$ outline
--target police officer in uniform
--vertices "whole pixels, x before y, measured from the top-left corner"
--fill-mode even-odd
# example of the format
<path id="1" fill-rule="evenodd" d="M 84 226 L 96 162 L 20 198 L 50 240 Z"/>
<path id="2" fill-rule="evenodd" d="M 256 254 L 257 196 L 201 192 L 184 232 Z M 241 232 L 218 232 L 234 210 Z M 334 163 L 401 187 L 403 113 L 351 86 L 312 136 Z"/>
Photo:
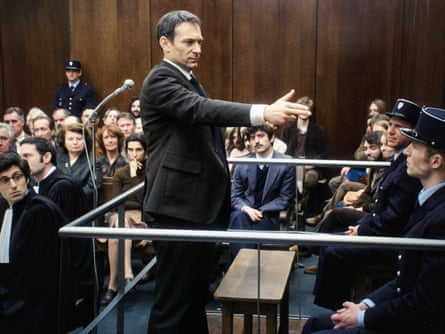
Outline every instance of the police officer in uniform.
<path id="1" fill-rule="evenodd" d="M 67 80 L 67 82 L 57 87 L 52 107 L 52 111 L 58 108 L 66 108 L 71 114 L 80 118 L 83 109 L 87 107 L 92 108 L 96 107 L 97 99 L 96 94 L 93 88 L 86 83 L 81 82 L 80 78 L 82 74 L 81 67 L 81 62 L 77 60 L 67 60 L 64 67 Z"/>

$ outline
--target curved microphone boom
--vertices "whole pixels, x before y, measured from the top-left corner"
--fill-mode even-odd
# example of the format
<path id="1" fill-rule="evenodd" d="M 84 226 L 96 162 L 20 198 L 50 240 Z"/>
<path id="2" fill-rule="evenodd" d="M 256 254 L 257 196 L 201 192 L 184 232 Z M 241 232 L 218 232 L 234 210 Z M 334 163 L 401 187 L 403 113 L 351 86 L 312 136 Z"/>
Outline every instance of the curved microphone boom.
<path id="1" fill-rule="evenodd" d="M 118 95 L 124 91 L 129 90 L 133 88 L 135 84 L 133 80 L 131 79 L 126 79 L 121 87 L 118 88 L 102 100 L 96 107 L 86 120 L 83 125 L 85 128 L 89 122 L 97 117 L 99 111 L 105 103 L 106 103 L 112 98 Z"/>

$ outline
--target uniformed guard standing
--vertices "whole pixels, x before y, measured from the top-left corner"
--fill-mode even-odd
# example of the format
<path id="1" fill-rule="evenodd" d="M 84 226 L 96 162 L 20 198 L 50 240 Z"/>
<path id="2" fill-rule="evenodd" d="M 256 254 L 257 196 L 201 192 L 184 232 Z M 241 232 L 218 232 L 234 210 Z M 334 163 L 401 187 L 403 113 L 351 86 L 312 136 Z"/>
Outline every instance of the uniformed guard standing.
<path id="1" fill-rule="evenodd" d="M 81 67 L 81 62 L 77 60 L 67 60 L 64 67 L 67 80 L 67 82 L 57 87 L 52 107 L 52 111 L 58 108 L 66 108 L 71 114 L 80 118 L 83 109 L 87 107 L 94 108 L 97 102 L 96 94 L 93 88 L 86 83 L 81 82 L 80 78 L 82 74 Z"/>

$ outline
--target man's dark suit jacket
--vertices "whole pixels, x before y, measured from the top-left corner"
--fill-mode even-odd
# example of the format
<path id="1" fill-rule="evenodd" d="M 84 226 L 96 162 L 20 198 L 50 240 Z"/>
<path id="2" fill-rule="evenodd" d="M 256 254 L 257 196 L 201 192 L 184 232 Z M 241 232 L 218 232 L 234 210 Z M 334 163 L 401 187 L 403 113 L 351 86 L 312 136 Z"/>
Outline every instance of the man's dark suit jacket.
<path id="1" fill-rule="evenodd" d="M 294 166 L 280 165 L 270 165 L 265 182 L 261 206 L 256 209 L 272 215 L 272 219 L 276 222 L 278 227 L 279 219 L 279 211 L 289 208 L 296 193 L 296 175 Z M 240 164 L 235 167 L 231 193 L 232 209 L 240 210 L 246 205 L 251 207 L 255 207 L 255 199 L 257 191 L 257 165 L 253 164 Z M 274 151 L 272 158 L 291 158 L 290 156 Z M 246 156 L 250 158 L 255 158 L 255 154 L 253 153 Z"/>
<path id="2" fill-rule="evenodd" d="M 200 96 L 194 87 L 180 71 L 172 65 L 164 61 L 153 69 L 145 79 L 141 94 L 142 121 L 147 145 L 148 158 L 146 172 L 146 187 L 143 208 L 144 221 L 150 224 L 154 214 L 174 218 L 189 222 L 191 226 L 212 224 L 223 213 L 221 222 L 228 223 L 230 210 L 230 183 L 228 170 L 224 163 L 217 156 L 209 124 L 220 126 L 250 126 L 250 105 L 210 99 Z"/>

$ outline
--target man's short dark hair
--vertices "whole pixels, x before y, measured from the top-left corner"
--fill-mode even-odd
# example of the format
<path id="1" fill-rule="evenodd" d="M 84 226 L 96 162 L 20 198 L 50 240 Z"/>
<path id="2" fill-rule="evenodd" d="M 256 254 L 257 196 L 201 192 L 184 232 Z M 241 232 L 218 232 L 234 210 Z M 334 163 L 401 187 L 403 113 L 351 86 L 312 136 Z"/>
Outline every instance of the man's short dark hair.
<path id="1" fill-rule="evenodd" d="M 9 169 L 14 166 L 17 166 L 21 170 L 25 177 L 29 182 L 30 178 L 30 168 L 26 160 L 20 158 L 18 154 L 14 152 L 8 152 L 10 153 L 5 153 L 0 155 L 0 173 L 1 173 Z"/>
<path id="2" fill-rule="evenodd" d="M 179 10 L 177 11 L 172 11 L 167 13 L 161 17 L 157 24 L 157 39 L 159 43 L 160 37 L 164 36 L 168 38 L 168 40 L 173 41 L 175 36 L 175 29 L 178 24 L 185 22 L 196 24 L 201 27 L 201 22 L 199 18 L 195 15 L 187 11 L 183 10 Z"/>
<path id="3" fill-rule="evenodd" d="M 376 145 L 381 146 L 381 139 L 382 137 L 385 133 L 382 131 L 373 131 L 373 132 L 365 134 L 363 141 L 367 141 L 368 143 L 372 145 Z"/>
<path id="4" fill-rule="evenodd" d="M 146 143 L 143 135 L 138 133 L 136 133 L 127 137 L 125 141 L 125 150 L 127 151 L 129 142 L 133 142 L 135 141 L 140 142 L 143 147 L 145 152 L 147 151 L 146 147 Z"/>
<path id="5" fill-rule="evenodd" d="M 254 126 L 247 129 L 247 134 L 248 132 L 249 137 L 253 134 L 259 131 L 265 132 L 268 136 L 269 139 L 273 139 L 272 138 L 274 134 L 273 128 L 269 125 L 268 124 L 264 124 L 259 126 Z"/>
<path id="6" fill-rule="evenodd" d="M 39 137 L 25 137 L 20 144 L 21 147 L 24 144 L 29 144 L 34 145 L 36 149 L 42 157 L 45 153 L 49 152 L 51 155 L 51 162 L 55 167 L 57 164 L 57 155 L 56 150 L 53 144 L 48 141 L 47 139 Z"/>

